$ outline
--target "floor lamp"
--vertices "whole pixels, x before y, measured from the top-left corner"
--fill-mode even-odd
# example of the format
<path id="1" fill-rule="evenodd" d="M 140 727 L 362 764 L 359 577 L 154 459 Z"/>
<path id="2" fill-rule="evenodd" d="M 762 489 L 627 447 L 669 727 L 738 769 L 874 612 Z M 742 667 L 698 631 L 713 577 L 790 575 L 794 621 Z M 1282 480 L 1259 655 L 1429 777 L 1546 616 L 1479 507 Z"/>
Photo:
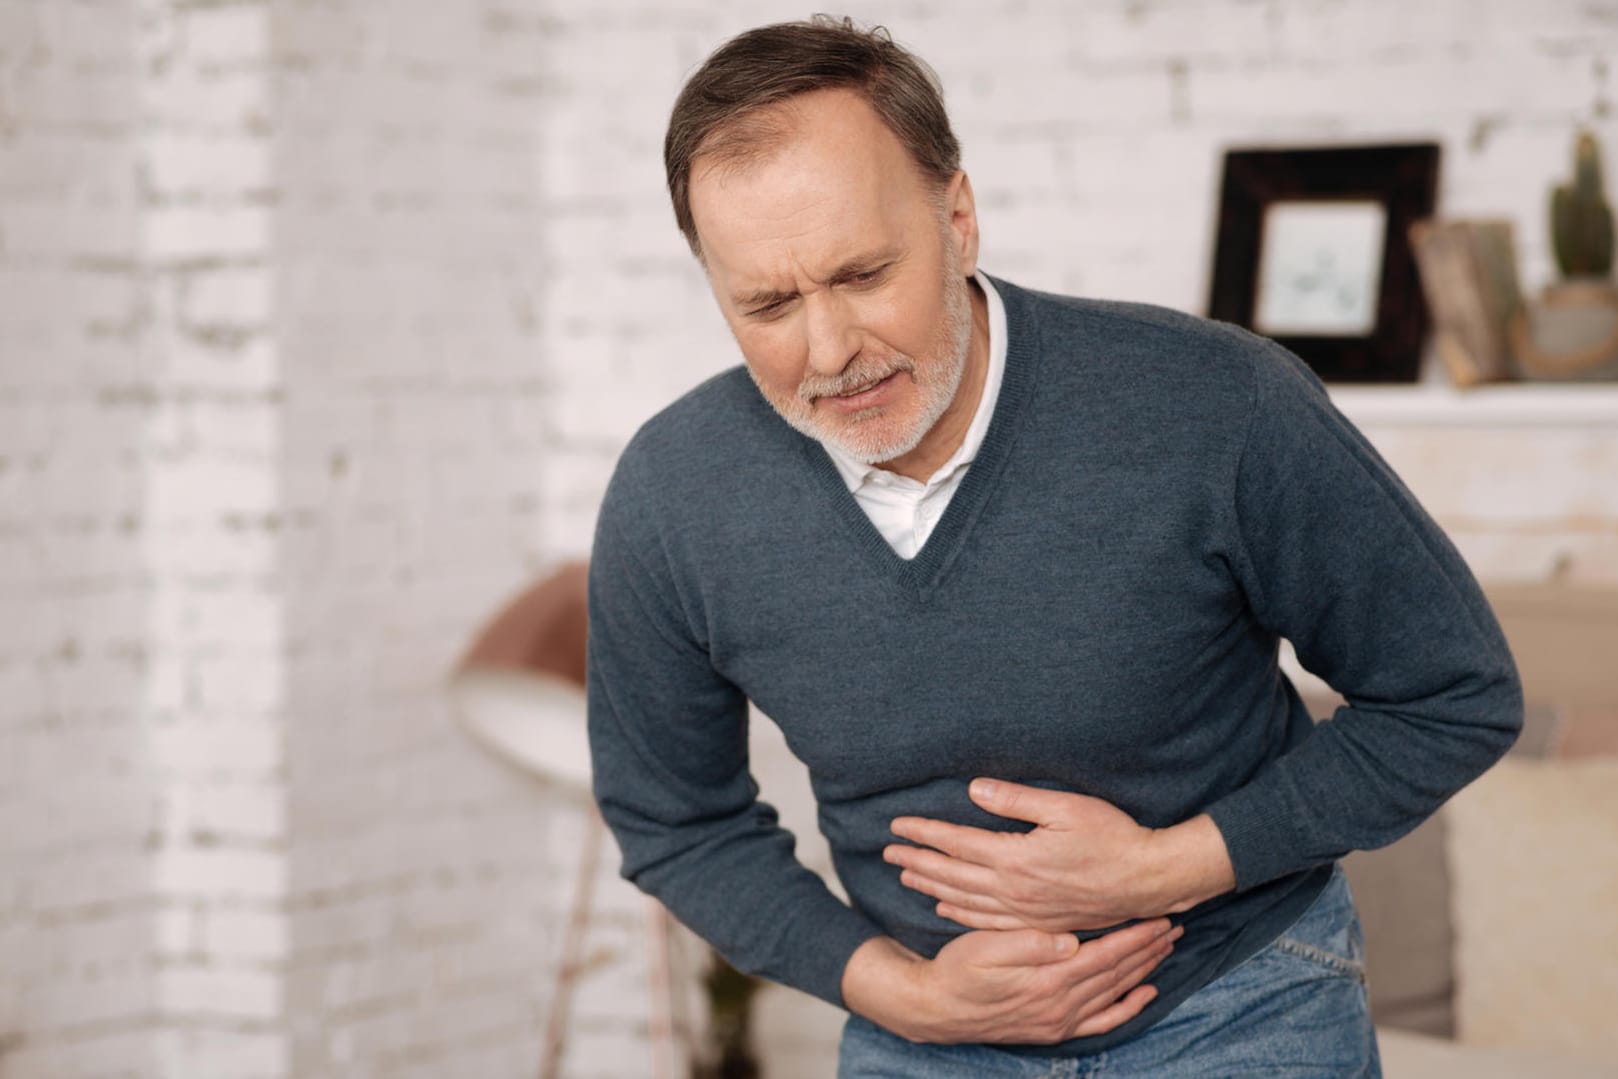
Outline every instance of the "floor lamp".
<path id="1" fill-rule="evenodd" d="M 561 961 L 558 965 L 543 1045 L 539 1079 L 557 1079 L 564 1055 L 573 998 L 583 967 L 583 946 L 592 913 L 595 881 L 604 842 L 604 826 L 589 797 L 590 765 L 585 718 L 586 566 L 568 563 L 515 597 L 481 632 L 452 676 L 449 692 L 460 724 L 481 744 L 540 780 L 569 792 L 583 804 L 588 823 L 580 857 Z M 647 925 L 651 950 L 652 1047 L 658 1076 L 672 1078 L 673 1061 L 681 1056 L 672 1021 L 673 991 L 669 957 L 670 923 L 661 905 L 648 898 Z"/>

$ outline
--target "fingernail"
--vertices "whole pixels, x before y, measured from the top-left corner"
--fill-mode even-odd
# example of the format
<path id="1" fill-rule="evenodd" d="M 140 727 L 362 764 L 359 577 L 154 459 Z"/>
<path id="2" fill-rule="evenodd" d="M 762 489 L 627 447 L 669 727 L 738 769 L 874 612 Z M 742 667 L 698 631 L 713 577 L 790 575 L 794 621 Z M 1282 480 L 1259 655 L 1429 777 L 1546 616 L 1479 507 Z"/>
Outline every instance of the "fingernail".
<path id="1" fill-rule="evenodd" d="M 1057 955 L 1065 957 L 1075 954 L 1079 946 L 1079 940 L 1070 934 L 1064 933 L 1057 937 L 1056 941 Z"/>
<path id="2" fill-rule="evenodd" d="M 971 785 L 971 792 L 973 796 L 981 800 L 991 800 L 997 795 L 998 787 L 997 783 L 991 780 L 983 779 L 977 779 Z"/>

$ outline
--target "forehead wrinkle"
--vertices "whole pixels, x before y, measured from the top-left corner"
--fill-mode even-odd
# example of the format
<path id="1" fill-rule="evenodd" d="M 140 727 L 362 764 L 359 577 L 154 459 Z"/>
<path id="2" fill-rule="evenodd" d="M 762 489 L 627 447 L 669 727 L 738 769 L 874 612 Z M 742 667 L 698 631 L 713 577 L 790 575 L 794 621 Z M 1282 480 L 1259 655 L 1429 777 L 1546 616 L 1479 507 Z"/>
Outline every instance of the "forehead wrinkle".
<path id="1" fill-rule="evenodd" d="M 835 285 L 853 273 L 873 268 L 878 264 L 902 258 L 908 249 L 905 240 L 909 230 L 900 222 L 897 235 L 885 238 L 880 242 L 862 245 L 851 252 L 831 255 L 825 268 L 811 268 L 800 254 L 788 252 L 785 259 L 791 266 L 780 274 L 768 270 L 756 276 L 768 283 L 777 276 L 792 277 L 793 285 L 785 288 L 766 283 L 755 287 L 747 287 L 747 281 L 732 291 L 733 302 L 738 306 L 752 306 L 811 292 Z M 812 287 L 804 287 L 805 282 Z"/>
<path id="2" fill-rule="evenodd" d="M 829 192 L 824 186 L 811 186 L 813 177 L 793 177 L 801 182 L 785 193 L 762 194 L 749 190 L 745 178 L 739 186 L 721 182 L 714 184 L 714 199 L 724 194 L 731 212 L 715 214 L 710 229 L 725 232 L 732 226 L 753 234 L 729 237 L 739 251 L 784 247 L 800 253 L 804 248 L 832 244 L 863 253 L 866 249 L 901 244 L 910 228 L 901 193 L 888 185 L 873 184 L 865 190 L 871 197 L 848 191 Z"/>
<path id="3" fill-rule="evenodd" d="M 735 286 L 729 289 L 732 303 L 739 308 L 752 308 L 834 286 L 853 273 L 904 259 L 911 250 L 912 221 L 889 218 L 890 234 L 837 247 L 828 253 L 822 265 L 810 266 L 802 253 L 790 250 L 783 252 L 785 267 L 740 274 Z M 783 279 L 789 279 L 791 284 L 777 285 Z M 758 246 L 767 241 L 759 241 L 749 246 Z"/>
<path id="4" fill-rule="evenodd" d="M 766 264 L 777 261 L 779 252 L 802 267 L 805 247 L 814 246 L 829 222 L 835 223 L 843 216 L 832 195 L 822 190 L 796 191 L 768 196 L 749 190 L 748 179 L 759 174 L 750 168 L 743 173 L 715 176 L 707 189 L 711 197 L 702 199 L 728 206 L 729 212 L 717 208 L 707 215 L 705 257 L 710 264 L 734 263 L 736 259 L 723 258 L 725 248 L 740 256 L 759 252 L 759 262 Z M 779 271 L 764 269 L 762 276 L 775 276 Z"/>
<path id="5" fill-rule="evenodd" d="M 805 264 L 801 256 L 791 252 L 786 252 L 784 268 L 764 271 L 744 278 L 739 288 L 733 291 L 733 301 L 737 306 L 751 307 L 813 291 L 824 284 L 824 280 L 815 276 Z M 774 282 L 790 278 L 790 284 L 783 287 Z M 751 279 L 764 282 L 756 286 L 751 286 Z"/>
<path id="6" fill-rule="evenodd" d="M 750 286 L 755 280 L 761 284 L 756 288 L 741 288 L 743 292 L 776 293 L 803 291 L 803 284 L 823 285 L 836 269 L 822 264 L 843 265 L 847 257 L 838 253 L 840 237 L 825 234 L 826 221 L 836 221 L 838 215 L 827 197 L 819 196 L 811 204 L 777 208 L 777 204 L 767 201 L 762 204 L 756 221 L 771 229 L 768 234 L 738 238 L 731 244 L 709 245 L 716 248 L 732 247 L 733 257 L 726 259 L 720 250 L 710 250 L 714 263 L 740 279 L 740 286 Z M 785 279 L 795 282 L 792 289 L 783 290 L 773 283 Z"/>

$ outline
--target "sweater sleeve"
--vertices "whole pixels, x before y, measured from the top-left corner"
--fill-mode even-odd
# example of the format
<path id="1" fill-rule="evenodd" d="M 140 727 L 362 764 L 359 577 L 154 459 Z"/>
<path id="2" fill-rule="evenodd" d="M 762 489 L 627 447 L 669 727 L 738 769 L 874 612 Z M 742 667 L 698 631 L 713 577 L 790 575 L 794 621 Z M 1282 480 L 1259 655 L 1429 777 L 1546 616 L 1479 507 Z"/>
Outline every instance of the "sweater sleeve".
<path id="1" fill-rule="evenodd" d="M 714 669 L 699 630 L 700 621 L 689 618 L 663 550 L 644 523 L 651 508 L 645 500 L 624 499 L 616 482 L 602 510 L 592 557 L 589 581 L 588 718 L 596 802 L 622 850 L 622 875 L 656 898 L 740 970 L 782 982 L 841 1007 L 842 970 L 855 948 L 882 931 L 831 894 L 821 879 L 795 859 L 793 834 L 778 825 L 775 809 L 760 800 L 747 755 L 747 703 L 742 692 Z"/>
<path id="2" fill-rule="evenodd" d="M 1235 483 L 1236 573 L 1256 616 L 1267 629 L 1291 641 L 1302 664 L 1342 694 L 1346 703 L 1281 756 L 1208 808 L 1230 852 L 1240 890 L 1359 849 L 1382 847 L 1407 832 L 1500 757 L 1521 731 L 1522 697 L 1515 665 L 1481 590 L 1459 554 L 1360 433 L 1333 407 L 1317 378 L 1294 355 L 1266 341 L 1254 368 L 1252 413 Z"/>

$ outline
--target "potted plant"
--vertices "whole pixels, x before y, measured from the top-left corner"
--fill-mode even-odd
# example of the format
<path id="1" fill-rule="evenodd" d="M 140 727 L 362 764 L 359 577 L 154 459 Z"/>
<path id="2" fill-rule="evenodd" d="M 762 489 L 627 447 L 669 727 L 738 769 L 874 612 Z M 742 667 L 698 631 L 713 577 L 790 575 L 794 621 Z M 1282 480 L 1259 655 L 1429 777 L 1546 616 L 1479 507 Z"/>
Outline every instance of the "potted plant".
<path id="1" fill-rule="evenodd" d="M 1554 252 L 1562 278 L 1546 287 L 1531 310 L 1519 313 L 1512 323 L 1512 341 L 1518 366 L 1523 378 L 1549 380 L 1618 378 L 1618 285 L 1614 281 L 1614 222 L 1612 209 L 1605 196 L 1599 147 L 1593 134 L 1586 130 L 1576 138 L 1573 181 L 1554 187 L 1550 202 L 1550 220 Z"/>

